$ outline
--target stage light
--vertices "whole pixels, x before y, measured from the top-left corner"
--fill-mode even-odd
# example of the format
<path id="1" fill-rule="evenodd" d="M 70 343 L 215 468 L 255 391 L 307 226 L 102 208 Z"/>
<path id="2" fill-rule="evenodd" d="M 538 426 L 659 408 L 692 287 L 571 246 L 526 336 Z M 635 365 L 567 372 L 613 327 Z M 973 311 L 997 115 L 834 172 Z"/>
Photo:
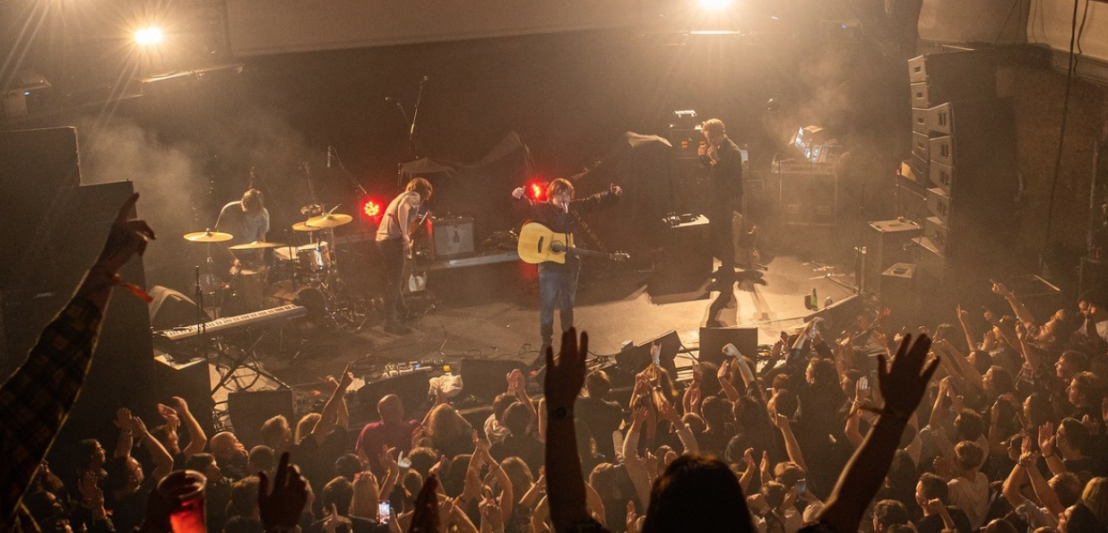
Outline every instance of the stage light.
<path id="1" fill-rule="evenodd" d="M 699 0 L 699 3 L 702 8 L 715 10 L 722 9 L 728 7 L 732 4 L 732 0 Z"/>
<path id="2" fill-rule="evenodd" d="M 378 218 L 382 212 L 381 204 L 373 199 L 367 199 L 363 202 L 362 211 L 367 218 L 374 219 Z"/>
<path id="3" fill-rule="evenodd" d="M 148 46 L 157 44 L 163 41 L 163 36 L 161 30 L 156 27 L 145 27 L 135 31 L 134 36 L 135 43 L 141 46 Z"/>
<path id="4" fill-rule="evenodd" d="M 532 181 L 527 188 L 528 192 L 528 197 L 529 195 L 533 201 L 546 201 L 546 189 L 545 184 L 539 181 Z"/>

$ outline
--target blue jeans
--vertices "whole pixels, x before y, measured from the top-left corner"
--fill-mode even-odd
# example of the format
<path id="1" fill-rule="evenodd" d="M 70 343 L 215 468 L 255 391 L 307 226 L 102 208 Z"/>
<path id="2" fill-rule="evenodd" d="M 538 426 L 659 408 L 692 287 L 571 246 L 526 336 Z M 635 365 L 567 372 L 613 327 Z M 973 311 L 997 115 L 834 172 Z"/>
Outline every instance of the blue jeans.
<path id="1" fill-rule="evenodd" d="M 548 345 L 552 344 L 555 307 L 560 311 L 561 330 L 564 332 L 574 325 L 574 305 L 579 269 L 579 263 L 556 265 L 539 264 L 540 311 L 540 333 L 543 343 Z"/>

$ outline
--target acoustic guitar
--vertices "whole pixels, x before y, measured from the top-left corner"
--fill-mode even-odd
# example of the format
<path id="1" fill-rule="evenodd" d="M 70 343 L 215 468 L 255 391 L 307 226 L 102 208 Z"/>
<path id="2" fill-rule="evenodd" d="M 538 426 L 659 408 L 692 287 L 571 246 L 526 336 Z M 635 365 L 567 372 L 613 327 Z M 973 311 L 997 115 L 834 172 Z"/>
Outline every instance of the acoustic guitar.
<path id="1" fill-rule="evenodd" d="M 564 264 L 568 255 L 572 254 L 582 257 L 597 257 L 615 261 L 624 261 L 630 258 L 629 254 L 621 252 L 607 253 L 584 249 L 575 247 L 572 234 L 558 233 L 537 222 L 529 222 L 522 227 L 519 236 L 517 250 L 520 257 L 524 262 L 531 264 L 549 262 Z"/>

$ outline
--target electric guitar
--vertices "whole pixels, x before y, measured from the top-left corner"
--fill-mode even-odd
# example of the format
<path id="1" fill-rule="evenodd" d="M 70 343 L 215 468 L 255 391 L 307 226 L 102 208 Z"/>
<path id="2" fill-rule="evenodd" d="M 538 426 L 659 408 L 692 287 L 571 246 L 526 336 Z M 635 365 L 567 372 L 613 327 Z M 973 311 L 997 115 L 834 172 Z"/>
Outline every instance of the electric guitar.
<path id="1" fill-rule="evenodd" d="M 531 264 L 549 262 L 564 264 L 569 253 L 583 257 L 598 257 L 616 261 L 625 261 L 631 257 L 624 252 L 607 253 L 583 249 L 575 247 L 572 234 L 568 234 L 555 232 L 537 222 L 529 222 L 522 227 L 519 236 L 517 250 L 520 257 L 524 262 Z"/>

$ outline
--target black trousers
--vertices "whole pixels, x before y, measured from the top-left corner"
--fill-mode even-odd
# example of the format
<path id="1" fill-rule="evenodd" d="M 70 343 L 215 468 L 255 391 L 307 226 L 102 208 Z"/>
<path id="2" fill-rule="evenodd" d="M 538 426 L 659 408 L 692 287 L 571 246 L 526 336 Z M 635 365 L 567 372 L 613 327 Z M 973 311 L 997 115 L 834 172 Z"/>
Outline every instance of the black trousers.
<path id="1" fill-rule="evenodd" d="M 402 278 L 404 262 L 404 252 L 403 239 L 398 238 L 375 242 L 380 252 L 387 283 L 384 294 L 384 308 L 386 325 L 398 324 L 402 315 L 406 314 L 407 308 L 403 300 L 402 287 Z"/>
<path id="2" fill-rule="evenodd" d="M 722 280 L 734 280 L 735 258 L 735 242 L 733 232 L 733 214 L 736 210 L 730 202 L 714 201 L 710 203 L 708 216 L 710 224 L 709 230 L 712 249 L 714 254 L 721 262 L 720 271 Z"/>

